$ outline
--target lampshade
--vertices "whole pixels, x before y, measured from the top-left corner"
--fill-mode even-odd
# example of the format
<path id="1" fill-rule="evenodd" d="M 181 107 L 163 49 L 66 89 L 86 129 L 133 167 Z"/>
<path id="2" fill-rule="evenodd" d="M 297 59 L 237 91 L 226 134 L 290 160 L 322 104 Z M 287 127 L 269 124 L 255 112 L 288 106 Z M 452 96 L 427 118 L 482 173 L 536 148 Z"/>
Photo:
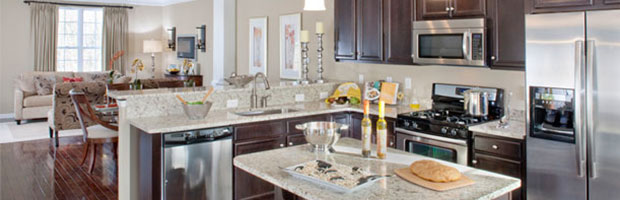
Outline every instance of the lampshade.
<path id="1" fill-rule="evenodd" d="M 162 52 L 163 47 L 161 41 L 155 40 L 146 40 L 144 41 L 143 42 L 143 52 L 146 53 L 157 53 Z"/>
<path id="2" fill-rule="evenodd" d="M 325 11 L 326 9 L 325 4 L 325 0 L 305 0 L 305 5 L 304 10 L 307 11 Z"/>

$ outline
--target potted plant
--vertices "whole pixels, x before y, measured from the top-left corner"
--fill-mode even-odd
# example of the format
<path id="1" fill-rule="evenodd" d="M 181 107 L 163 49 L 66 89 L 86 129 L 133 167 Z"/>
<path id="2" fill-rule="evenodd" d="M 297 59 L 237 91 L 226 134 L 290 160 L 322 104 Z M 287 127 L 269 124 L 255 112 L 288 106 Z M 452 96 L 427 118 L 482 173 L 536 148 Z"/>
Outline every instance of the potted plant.
<path id="1" fill-rule="evenodd" d="M 135 74 L 135 76 L 134 81 L 131 86 L 134 90 L 140 90 L 142 89 L 142 85 L 140 80 L 138 79 L 138 75 L 139 71 L 143 71 L 144 69 L 144 65 L 142 61 L 140 59 L 136 58 L 133 62 L 132 65 L 131 72 Z"/>

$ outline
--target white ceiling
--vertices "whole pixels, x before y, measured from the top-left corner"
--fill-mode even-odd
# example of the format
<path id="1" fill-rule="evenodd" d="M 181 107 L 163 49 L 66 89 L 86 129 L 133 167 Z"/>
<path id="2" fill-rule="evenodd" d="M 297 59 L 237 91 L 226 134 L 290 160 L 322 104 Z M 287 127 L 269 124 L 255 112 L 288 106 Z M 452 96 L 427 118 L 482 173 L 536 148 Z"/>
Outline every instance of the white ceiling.
<path id="1" fill-rule="evenodd" d="M 139 5 L 158 6 L 166 6 L 179 3 L 193 1 L 195 0 L 63 0 L 65 1 L 78 2 L 99 3 L 113 4 L 126 5 Z"/>

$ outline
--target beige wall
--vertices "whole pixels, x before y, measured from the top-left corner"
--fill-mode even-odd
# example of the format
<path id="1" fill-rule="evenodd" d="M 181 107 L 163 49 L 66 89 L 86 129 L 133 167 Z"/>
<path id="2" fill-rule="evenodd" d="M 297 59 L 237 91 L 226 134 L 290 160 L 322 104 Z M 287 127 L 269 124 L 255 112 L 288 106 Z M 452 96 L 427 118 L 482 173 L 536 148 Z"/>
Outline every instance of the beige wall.
<path id="1" fill-rule="evenodd" d="M 33 70 L 32 50 L 30 40 L 30 11 L 28 5 L 19 0 L 0 0 L 0 32 L 2 32 L 0 36 L 0 93 L 0 114 L 13 113 L 13 80 L 22 73 Z"/>
<path id="2" fill-rule="evenodd" d="M 161 34 L 163 30 L 162 23 L 162 7 L 142 6 L 134 6 L 134 9 L 128 11 L 129 19 L 129 42 L 128 53 L 126 54 L 128 62 L 131 62 L 126 66 L 130 67 L 133 60 L 137 58 L 141 59 L 145 66 L 145 70 L 138 73 L 139 78 L 151 78 L 152 74 L 152 67 L 151 54 L 147 53 L 143 53 L 143 40 L 161 40 L 163 45 L 167 44 L 163 41 Z M 156 62 L 155 60 L 156 75 L 161 75 L 161 71 L 162 53 L 155 53 Z"/>
<path id="3" fill-rule="evenodd" d="M 164 7 L 162 14 L 162 23 L 164 31 L 163 30 L 161 38 L 166 38 L 166 34 L 165 29 L 176 27 L 177 31 L 177 35 L 184 34 L 196 34 L 196 27 L 202 25 L 206 25 L 206 52 L 198 51 L 197 54 L 197 62 L 200 67 L 200 72 L 204 78 L 203 83 L 207 83 L 211 82 L 213 70 L 212 71 L 213 55 L 213 45 L 212 41 L 213 35 L 213 17 L 212 13 L 213 8 L 213 4 L 212 0 L 196 0 L 191 2 L 176 4 Z M 169 50 L 167 52 L 162 54 L 163 58 L 162 65 L 164 70 L 170 64 L 179 64 L 183 62 L 176 59 L 176 53 Z"/>
<path id="4" fill-rule="evenodd" d="M 358 81 L 358 75 L 363 74 L 366 81 L 384 79 L 389 76 L 396 82 L 404 83 L 406 77 L 412 78 L 413 89 L 404 91 L 408 95 L 423 98 L 429 98 L 431 94 L 432 83 L 441 82 L 498 87 L 503 88 L 514 93 L 512 104 L 513 108 L 524 109 L 524 72 L 493 70 L 481 68 L 438 66 L 392 65 L 370 64 L 362 64 L 347 62 L 335 62 L 333 57 L 334 43 L 334 1 L 326 1 L 327 11 L 317 12 L 303 12 L 303 0 L 238 0 L 237 13 L 237 70 L 239 74 L 248 74 L 249 69 L 248 62 L 249 19 L 258 16 L 268 16 L 268 75 L 271 80 L 277 80 L 279 76 L 279 15 L 302 12 L 302 27 L 314 34 L 316 20 L 325 22 L 324 55 L 325 76 L 329 79 L 353 81 Z M 310 78 L 316 78 L 316 38 L 312 37 L 310 47 L 311 62 L 310 67 Z"/>

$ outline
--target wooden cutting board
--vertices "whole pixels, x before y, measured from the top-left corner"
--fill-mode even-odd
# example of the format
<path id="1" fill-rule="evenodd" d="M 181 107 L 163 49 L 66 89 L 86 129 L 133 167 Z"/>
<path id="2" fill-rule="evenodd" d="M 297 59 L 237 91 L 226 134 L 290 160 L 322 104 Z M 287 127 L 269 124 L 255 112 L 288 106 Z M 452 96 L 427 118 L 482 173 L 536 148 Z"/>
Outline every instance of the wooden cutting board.
<path id="1" fill-rule="evenodd" d="M 471 185 L 475 183 L 474 181 L 467 177 L 463 175 L 460 180 L 454 182 L 444 183 L 440 183 L 428 181 L 421 178 L 415 175 L 411 172 L 409 168 L 403 168 L 394 170 L 397 175 L 406 180 L 417 185 L 433 190 L 438 191 L 445 191 L 463 187 Z"/>

